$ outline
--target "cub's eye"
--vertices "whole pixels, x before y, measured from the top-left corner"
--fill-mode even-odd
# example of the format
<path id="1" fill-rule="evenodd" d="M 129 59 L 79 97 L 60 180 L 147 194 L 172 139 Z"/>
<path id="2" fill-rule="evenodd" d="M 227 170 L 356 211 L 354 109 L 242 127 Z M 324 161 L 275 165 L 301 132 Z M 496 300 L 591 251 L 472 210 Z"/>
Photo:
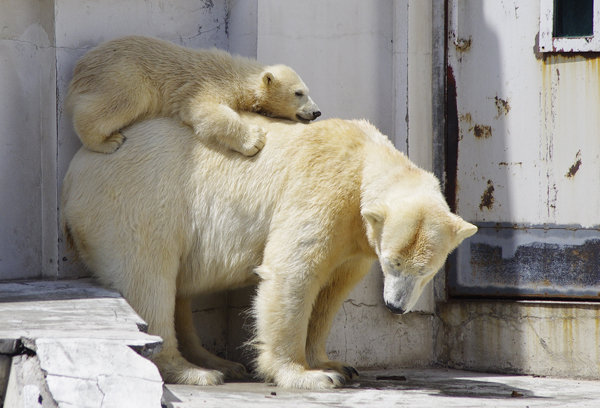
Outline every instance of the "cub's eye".
<path id="1" fill-rule="evenodd" d="M 296 91 L 295 94 L 297 97 L 301 97 L 305 95 L 304 94 L 302 91 Z"/>

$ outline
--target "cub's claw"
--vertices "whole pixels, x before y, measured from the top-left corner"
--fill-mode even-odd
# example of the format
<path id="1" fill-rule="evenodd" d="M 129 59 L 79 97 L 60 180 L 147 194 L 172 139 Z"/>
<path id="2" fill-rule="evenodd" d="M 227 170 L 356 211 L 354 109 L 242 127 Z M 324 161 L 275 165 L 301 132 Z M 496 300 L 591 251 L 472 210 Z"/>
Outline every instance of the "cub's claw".
<path id="1" fill-rule="evenodd" d="M 250 134 L 249 138 L 240 151 L 244 155 L 250 157 L 255 155 L 265 146 L 266 140 L 266 134 L 263 128 L 259 126 L 251 126 L 249 134 Z"/>

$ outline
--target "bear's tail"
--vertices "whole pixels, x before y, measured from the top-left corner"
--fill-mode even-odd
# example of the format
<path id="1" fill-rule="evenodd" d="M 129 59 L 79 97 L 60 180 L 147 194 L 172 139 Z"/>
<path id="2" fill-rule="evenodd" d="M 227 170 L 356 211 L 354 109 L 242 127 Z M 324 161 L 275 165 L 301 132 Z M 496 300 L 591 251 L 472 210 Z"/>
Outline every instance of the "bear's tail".
<path id="1" fill-rule="evenodd" d="M 78 252 L 76 248 L 76 245 L 74 237 L 72 233 L 71 227 L 67 221 L 63 221 L 61 224 L 63 236 L 66 244 L 66 248 L 67 252 L 71 255 L 71 262 L 74 262 L 78 260 Z"/>

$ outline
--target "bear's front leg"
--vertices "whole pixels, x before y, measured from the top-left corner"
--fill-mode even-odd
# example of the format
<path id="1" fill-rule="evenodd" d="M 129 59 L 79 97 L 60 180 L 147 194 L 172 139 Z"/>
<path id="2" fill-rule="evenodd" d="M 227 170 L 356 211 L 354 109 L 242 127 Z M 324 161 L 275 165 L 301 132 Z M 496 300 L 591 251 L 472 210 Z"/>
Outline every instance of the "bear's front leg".
<path id="1" fill-rule="evenodd" d="M 258 375 L 266 380 L 272 380 L 279 386 L 286 388 L 323 389 L 338 387 L 345 383 L 344 375 L 332 370 L 311 369 L 305 356 L 307 330 L 313 303 L 318 293 L 321 284 L 315 271 L 307 271 L 300 267 L 296 270 L 290 270 L 290 266 L 283 266 L 282 274 L 271 272 L 277 269 L 264 265 L 259 268 L 258 273 L 263 279 L 259 285 L 253 308 L 256 319 L 257 336 L 254 340 L 260 355 L 256 359 Z"/>
<path id="2" fill-rule="evenodd" d="M 253 125 L 249 126 L 244 122 L 236 111 L 225 105 L 211 102 L 201 101 L 192 101 L 179 112 L 181 120 L 192 127 L 199 138 L 208 141 L 212 140 L 225 146 L 246 156 L 254 156 L 263 148 L 266 142 L 266 132 L 259 126 Z"/>
<path id="3" fill-rule="evenodd" d="M 359 375 L 357 370 L 349 364 L 329 360 L 325 349 L 329 332 L 336 314 L 349 293 L 359 281 L 363 279 L 370 269 L 373 260 L 362 257 L 354 257 L 347 261 L 336 269 L 331 276 L 330 280 L 320 292 L 316 300 L 309 323 L 306 347 L 306 354 L 309 365 L 314 368 L 327 369 L 332 369 L 342 374 L 348 380 Z"/>

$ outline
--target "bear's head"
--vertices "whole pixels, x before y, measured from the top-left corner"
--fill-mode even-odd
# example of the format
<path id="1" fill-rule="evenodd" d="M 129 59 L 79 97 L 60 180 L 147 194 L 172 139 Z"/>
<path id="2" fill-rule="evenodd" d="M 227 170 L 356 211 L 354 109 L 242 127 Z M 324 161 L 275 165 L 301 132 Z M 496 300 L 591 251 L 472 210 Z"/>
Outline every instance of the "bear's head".
<path id="1" fill-rule="evenodd" d="M 265 68 L 261 75 L 259 89 L 257 96 L 258 103 L 257 112 L 268 116 L 275 117 L 308 123 L 308 122 L 322 115 L 318 107 L 309 96 L 309 90 L 295 71 L 284 65 L 269 66 Z"/>
<path id="2" fill-rule="evenodd" d="M 384 300 L 388 308 L 394 313 L 403 314 L 409 311 L 414 306 L 426 285 L 444 264 L 448 254 L 464 240 L 477 232 L 477 227 L 465 221 L 450 211 L 440 192 L 430 191 L 430 193 L 418 193 L 410 197 L 387 200 L 363 209 L 361 213 L 366 222 L 368 238 L 379 258 L 384 275 Z"/>

